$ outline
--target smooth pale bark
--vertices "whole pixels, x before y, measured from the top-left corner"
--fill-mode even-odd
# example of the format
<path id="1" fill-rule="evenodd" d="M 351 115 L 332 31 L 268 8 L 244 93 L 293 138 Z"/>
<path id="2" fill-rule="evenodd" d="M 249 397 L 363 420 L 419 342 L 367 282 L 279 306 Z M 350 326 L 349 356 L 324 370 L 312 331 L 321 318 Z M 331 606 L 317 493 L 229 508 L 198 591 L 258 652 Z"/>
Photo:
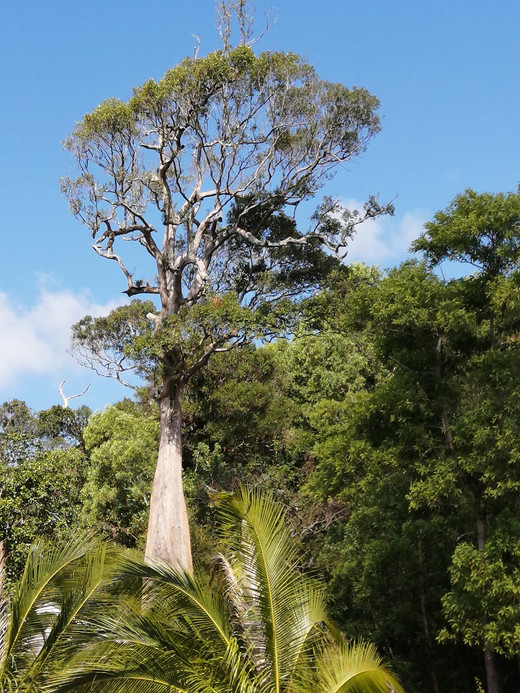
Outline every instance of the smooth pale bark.
<path id="1" fill-rule="evenodd" d="M 180 568 L 189 573 L 193 572 L 189 526 L 182 481 L 182 455 L 181 414 L 183 386 L 172 382 L 165 382 L 160 400 L 160 419 L 161 429 L 158 459 L 151 493 L 149 522 L 144 560 L 151 561 L 159 559 Z"/>

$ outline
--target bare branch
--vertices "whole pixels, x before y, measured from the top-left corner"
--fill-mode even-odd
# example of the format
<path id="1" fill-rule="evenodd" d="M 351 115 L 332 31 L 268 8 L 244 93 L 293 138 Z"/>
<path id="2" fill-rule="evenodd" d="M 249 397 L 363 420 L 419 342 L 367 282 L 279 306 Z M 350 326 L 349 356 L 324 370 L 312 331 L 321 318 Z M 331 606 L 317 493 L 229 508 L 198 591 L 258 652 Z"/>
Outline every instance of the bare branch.
<path id="1" fill-rule="evenodd" d="M 196 41 L 196 44 L 193 51 L 193 60 L 197 60 L 199 52 L 201 43 L 200 41 L 200 37 L 197 35 L 193 35 Z"/>
<path id="2" fill-rule="evenodd" d="M 68 408 L 70 400 L 79 397 L 83 396 L 88 390 L 90 386 L 90 384 L 86 386 L 86 388 L 81 392 L 77 394 L 70 396 L 66 397 L 63 390 L 63 386 L 67 380 L 63 380 L 59 385 L 59 391 L 63 401 L 63 408 Z"/>

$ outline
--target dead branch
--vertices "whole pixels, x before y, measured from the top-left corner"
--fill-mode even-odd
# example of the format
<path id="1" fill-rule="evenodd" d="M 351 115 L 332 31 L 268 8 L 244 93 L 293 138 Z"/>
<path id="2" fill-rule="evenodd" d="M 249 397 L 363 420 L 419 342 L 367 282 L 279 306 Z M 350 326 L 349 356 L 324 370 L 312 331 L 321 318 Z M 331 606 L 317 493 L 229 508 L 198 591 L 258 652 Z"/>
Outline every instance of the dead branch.
<path id="1" fill-rule="evenodd" d="M 89 390 L 90 384 L 86 386 L 86 387 L 82 392 L 75 394 L 71 396 L 66 397 L 63 390 L 63 386 L 67 380 L 63 380 L 59 385 L 59 391 L 63 401 L 63 408 L 68 408 L 70 400 L 79 397 L 83 395 Z"/>

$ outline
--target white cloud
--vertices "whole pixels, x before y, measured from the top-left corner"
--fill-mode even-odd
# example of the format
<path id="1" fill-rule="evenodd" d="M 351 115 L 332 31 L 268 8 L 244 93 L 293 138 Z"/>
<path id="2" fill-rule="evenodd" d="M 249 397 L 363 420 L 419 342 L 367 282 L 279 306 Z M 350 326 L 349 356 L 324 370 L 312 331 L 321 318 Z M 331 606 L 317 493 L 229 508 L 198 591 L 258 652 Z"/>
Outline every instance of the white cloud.
<path id="1" fill-rule="evenodd" d="M 348 244 L 347 262 L 359 261 L 368 264 L 379 265 L 384 268 L 397 264 L 409 256 L 409 249 L 411 242 L 417 238 L 423 231 L 423 226 L 428 217 L 425 211 L 408 212 L 403 215 L 397 213 L 394 217 L 386 216 L 367 221 L 357 227 L 357 231 L 353 239 Z M 344 201 L 344 205 L 350 209 L 357 209 L 362 212 L 363 204 L 353 199 Z"/>
<path id="2" fill-rule="evenodd" d="M 71 325 L 87 314 L 98 316 L 106 314 L 118 304 L 114 300 L 102 306 L 93 302 L 87 292 L 75 293 L 71 291 L 41 287 L 34 303 L 30 306 L 16 303 L 9 294 L 0 292 L 0 388 L 11 388 L 19 379 L 29 375 L 55 375 L 59 377 L 76 369 L 75 360 L 66 352 L 69 347 Z"/>

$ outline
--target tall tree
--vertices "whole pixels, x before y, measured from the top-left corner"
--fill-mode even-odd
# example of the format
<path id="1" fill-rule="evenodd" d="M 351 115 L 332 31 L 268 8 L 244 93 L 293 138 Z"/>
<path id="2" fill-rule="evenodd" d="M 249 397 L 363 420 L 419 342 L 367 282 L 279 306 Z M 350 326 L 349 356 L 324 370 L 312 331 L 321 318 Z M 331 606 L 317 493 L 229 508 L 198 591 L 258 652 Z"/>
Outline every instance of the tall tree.
<path id="1" fill-rule="evenodd" d="M 519 526 L 517 520 L 517 492 L 520 482 L 518 379 L 520 356 L 517 345 L 519 326 L 518 299 L 520 244 L 520 191 L 503 194 L 478 193 L 469 189 L 456 198 L 446 210 L 438 213 L 414 245 L 416 250 L 423 251 L 434 267 L 446 259 L 469 263 L 474 269 L 473 275 L 454 283 L 462 306 L 468 316 L 462 329 L 471 339 L 465 344 L 461 344 L 460 335 L 452 335 L 451 340 L 465 356 L 463 376 L 453 383 L 457 387 L 456 408 L 443 422 L 449 455 L 444 476 L 452 479 L 453 490 L 464 493 L 474 525 L 474 542 L 463 542 L 456 547 L 451 568 L 452 590 L 444 597 L 444 609 L 450 623 L 451 635 L 459 636 L 468 644 L 478 644 L 484 652 L 488 693 L 497 693 L 501 688 L 498 654 L 517 658 L 520 601 L 514 584 L 519 570 Z M 433 501 L 443 491 L 437 487 L 439 474 L 429 469 L 433 482 L 418 488 L 418 497 L 425 490 Z M 445 347 L 440 344 L 440 356 L 444 359 Z"/>
<path id="2" fill-rule="evenodd" d="M 362 152 L 370 138 L 379 130 L 378 100 L 365 90 L 326 82 L 300 56 L 282 52 L 253 53 L 246 2 L 221 4 L 223 48 L 202 58 L 184 59 L 158 82 L 150 80 L 136 90 L 128 103 L 110 98 L 83 118 L 66 144 L 77 160 L 80 176 L 62 181 L 73 212 L 90 229 L 97 254 L 118 264 L 126 279 L 128 296 L 156 295 L 160 310 L 150 310 L 143 316 L 153 334 L 153 347 L 146 346 L 154 364 L 155 393 L 160 409 L 161 433 L 157 467 L 152 489 L 146 556 L 170 561 L 190 571 L 192 564 L 189 531 L 182 484 L 181 407 L 185 386 L 214 353 L 241 344 L 250 336 L 275 329 L 277 304 L 320 281 L 315 261 L 328 263 L 321 247 L 339 255 L 359 222 L 387 211 L 372 197 L 361 214 L 343 209 L 328 197 L 318 206 L 308 232 L 297 231 L 294 217 L 301 204 L 314 196 L 336 167 Z M 121 241 L 134 241 L 152 261 L 151 278 L 134 274 L 135 254 L 128 260 Z M 95 320 L 76 330 L 75 341 L 98 357 Z M 115 344 L 115 359 L 105 363 L 118 378 L 128 344 Z M 236 12 L 242 40 L 236 48 L 230 44 L 232 14 Z"/>

